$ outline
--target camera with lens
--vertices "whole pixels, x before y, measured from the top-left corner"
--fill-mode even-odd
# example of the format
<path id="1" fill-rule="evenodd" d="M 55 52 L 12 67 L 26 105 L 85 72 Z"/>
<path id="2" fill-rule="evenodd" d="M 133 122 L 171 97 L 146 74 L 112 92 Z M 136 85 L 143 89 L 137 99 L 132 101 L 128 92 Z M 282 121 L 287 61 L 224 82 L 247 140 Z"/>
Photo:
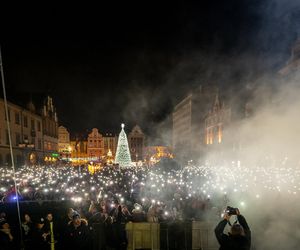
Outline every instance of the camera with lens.
<path id="1" fill-rule="evenodd" d="M 229 215 L 237 215 L 237 209 L 239 208 L 235 208 L 228 206 L 227 207 L 225 212 Z"/>

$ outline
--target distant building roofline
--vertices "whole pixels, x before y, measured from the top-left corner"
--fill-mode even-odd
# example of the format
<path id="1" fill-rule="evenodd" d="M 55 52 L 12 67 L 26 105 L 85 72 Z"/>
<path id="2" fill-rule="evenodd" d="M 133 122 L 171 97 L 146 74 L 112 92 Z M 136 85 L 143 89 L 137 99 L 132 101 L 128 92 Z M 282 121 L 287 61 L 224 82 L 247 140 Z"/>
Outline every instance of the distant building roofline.
<path id="1" fill-rule="evenodd" d="M 191 94 L 193 93 L 189 94 L 182 100 L 176 105 L 175 104 L 174 111 L 184 105 L 185 103 L 186 102 L 192 98 L 193 94 Z"/>

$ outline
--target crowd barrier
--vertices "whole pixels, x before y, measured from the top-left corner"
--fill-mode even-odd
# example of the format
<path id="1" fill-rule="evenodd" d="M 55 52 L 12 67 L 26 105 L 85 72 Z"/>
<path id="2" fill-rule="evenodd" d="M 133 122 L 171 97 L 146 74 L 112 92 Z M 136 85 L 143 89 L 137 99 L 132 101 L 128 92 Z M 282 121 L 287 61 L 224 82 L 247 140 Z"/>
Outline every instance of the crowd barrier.
<path id="1" fill-rule="evenodd" d="M 66 215 L 67 211 L 68 208 L 73 207 L 74 209 L 74 203 L 71 201 L 20 201 L 19 206 L 20 204 L 20 209 L 21 215 L 22 217 L 25 213 L 29 213 L 32 217 L 33 220 L 40 219 L 38 218 L 45 217 L 48 212 L 52 212 L 55 216 L 63 217 Z M 5 212 L 10 220 L 14 222 L 15 223 L 17 223 L 18 217 L 15 215 L 18 213 L 17 208 L 16 202 L 12 202 L 8 203 L 1 203 L 0 206 L 0 212 Z"/>
<path id="2" fill-rule="evenodd" d="M 194 221 L 192 224 L 192 250 L 215 250 L 219 249 L 219 245 L 216 239 L 214 232 L 215 226 L 216 228 L 216 223 L 201 221 Z"/>
<path id="3" fill-rule="evenodd" d="M 126 224 L 126 228 L 128 241 L 128 250 L 138 249 L 167 250 L 216 250 L 220 248 L 214 234 L 214 229 L 218 222 L 201 221 L 179 222 L 171 222 L 159 223 L 134 223 L 130 222 Z M 36 218 L 44 217 L 48 211 L 52 211 L 54 215 L 65 216 L 68 207 L 73 207 L 73 204 L 69 201 L 62 202 L 58 201 L 44 201 L 42 202 L 21 202 L 20 207 L 21 213 L 28 212 Z M 15 221 L 13 224 L 17 225 L 17 216 L 15 216 L 17 212 L 16 205 L 15 203 L 7 203 L 5 204 L 0 204 L 0 211 L 5 211 L 10 219 Z"/>
<path id="4" fill-rule="evenodd" d="M 127 235 L 128 239 L 128 248 L 126 249 L 146 249 L 159 250 L 160 248 L 160 224 L 158 223 L 127 223 L 126 226 Z"/>
<path id="5" fill-rule="evenodd" d="M 160 250 L 216 250 L 220 248 L 214 234 L 215 223 L 196 221 L 191 222 L 183 222 L 157 223 L 127 223 L 126 228 L 128 239 L 128 250 L 143 249 Z"/>

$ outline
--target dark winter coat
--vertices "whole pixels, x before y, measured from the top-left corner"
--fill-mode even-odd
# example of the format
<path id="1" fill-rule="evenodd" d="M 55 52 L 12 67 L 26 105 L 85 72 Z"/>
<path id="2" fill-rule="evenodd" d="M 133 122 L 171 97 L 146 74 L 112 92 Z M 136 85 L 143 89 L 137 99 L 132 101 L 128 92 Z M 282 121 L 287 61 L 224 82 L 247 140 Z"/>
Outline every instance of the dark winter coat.
<path id="1" fill-rule="evenodd" d="M 76 228 L 73 224 L 74 223 L 70 223 L 67 228 L 67 235 L 66 233 L 67 240 L 66 238 L 67 245 L 67 249 L 78 250 L 84 250 L 89 249 L 90 245 L 90 240 L 89 229 L 86 221 L 82 219 L 81 224 L 81 225 Z"/>
<path id="2" fill-rule="evenodd" d="M 33 231 L 32 236 L 32 249 L 50 249 L 50 245 L 47 242 L 42 235 L 45 233 L 46 233 L 44 229 L 45 228 L 37 229 L 39 228 L 35 228 Z"/>
<path id="3" fill-rule="evenodd" d="M 8 235 L 0 230 L 0 249 L 7 250 L 13 249 L 14 245 L 14 243 L 10 240 Z"/>
<path id="4" fill-rule="evenodd" d="M 29 223 L 22 223 L 22 230 L 24 243 L 26 248 L 28 249 L 32 248 L 33 235 L 34 227 L 33 223 L 31 222 L 27 222 Z"/>
<path id="5" fill-rule="evenodd" d="M 249 227 L 245 219 L 241 214 L 237 216 L 239 224 L 243 227 L 245 234 L 245 236 L 239 235 L 228 235 L 223 233 L 224 229 L 227 225 L 228 221 L 224 219 L 219 223 L 215 229 L 215 234 L 218 241 L 220 245 L 220 250 L 250 250 L 251 246 L 251 232 Z"/>
<path id="6" fill-rule="evenodd" d="M 93 250 L 99 250 L 106 249 L 106 234 L 105 236 L 106 228 L 105 219 L 104 215 L 99 212 L 90 217 L 89 221 L 90 233 L 91 233 L 92 247 Z"/>

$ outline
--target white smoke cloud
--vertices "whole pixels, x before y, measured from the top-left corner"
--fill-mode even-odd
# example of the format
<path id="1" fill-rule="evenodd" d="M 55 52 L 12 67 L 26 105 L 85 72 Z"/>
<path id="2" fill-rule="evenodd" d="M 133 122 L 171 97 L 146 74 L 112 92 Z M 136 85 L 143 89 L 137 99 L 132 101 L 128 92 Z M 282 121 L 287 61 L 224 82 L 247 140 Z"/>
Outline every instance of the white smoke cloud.
<path id="1" fill-rule="evenodd" d="M 251 101 L 255 111 L 252 116 L 236 122 L 228 130 L 228 136 L 238 133 L 237 137 L 241 146 L 239 150 L 233 151 L 231 145 L 227 144 L 222 150 L 222 154 L 212 151 L 207 157 L 209 164 L 218 162 L 221 166 L 212 166 L 212 173 L 219 177 L 223 174 L 218 172 L 221 168 L 224 174 L 225 182 L 229 190 L 241 185 L 240 189 L 236 192 L 228 192 L 230 206 L 240 207 L 241 211 L 246 217 L 252 230 L 254 249 L 298 249 L 300 242 L 299 216 L 298 212 L 300 208 L 300 156 L 299 152 L 300 130 L 300 118 L 299 114 L 300 106 L 299 96 L 300 92 L 299 74 L 289 79 L 271 80 L 261 79 L 261 86 L 266 86 L 266 80 L 269 88 L 257 87 L 254 96 Z M 234 179 L 228 178 L 227 172 L 232 174 Z M 230 164 L 238 159 L 239 164 Z"/>

